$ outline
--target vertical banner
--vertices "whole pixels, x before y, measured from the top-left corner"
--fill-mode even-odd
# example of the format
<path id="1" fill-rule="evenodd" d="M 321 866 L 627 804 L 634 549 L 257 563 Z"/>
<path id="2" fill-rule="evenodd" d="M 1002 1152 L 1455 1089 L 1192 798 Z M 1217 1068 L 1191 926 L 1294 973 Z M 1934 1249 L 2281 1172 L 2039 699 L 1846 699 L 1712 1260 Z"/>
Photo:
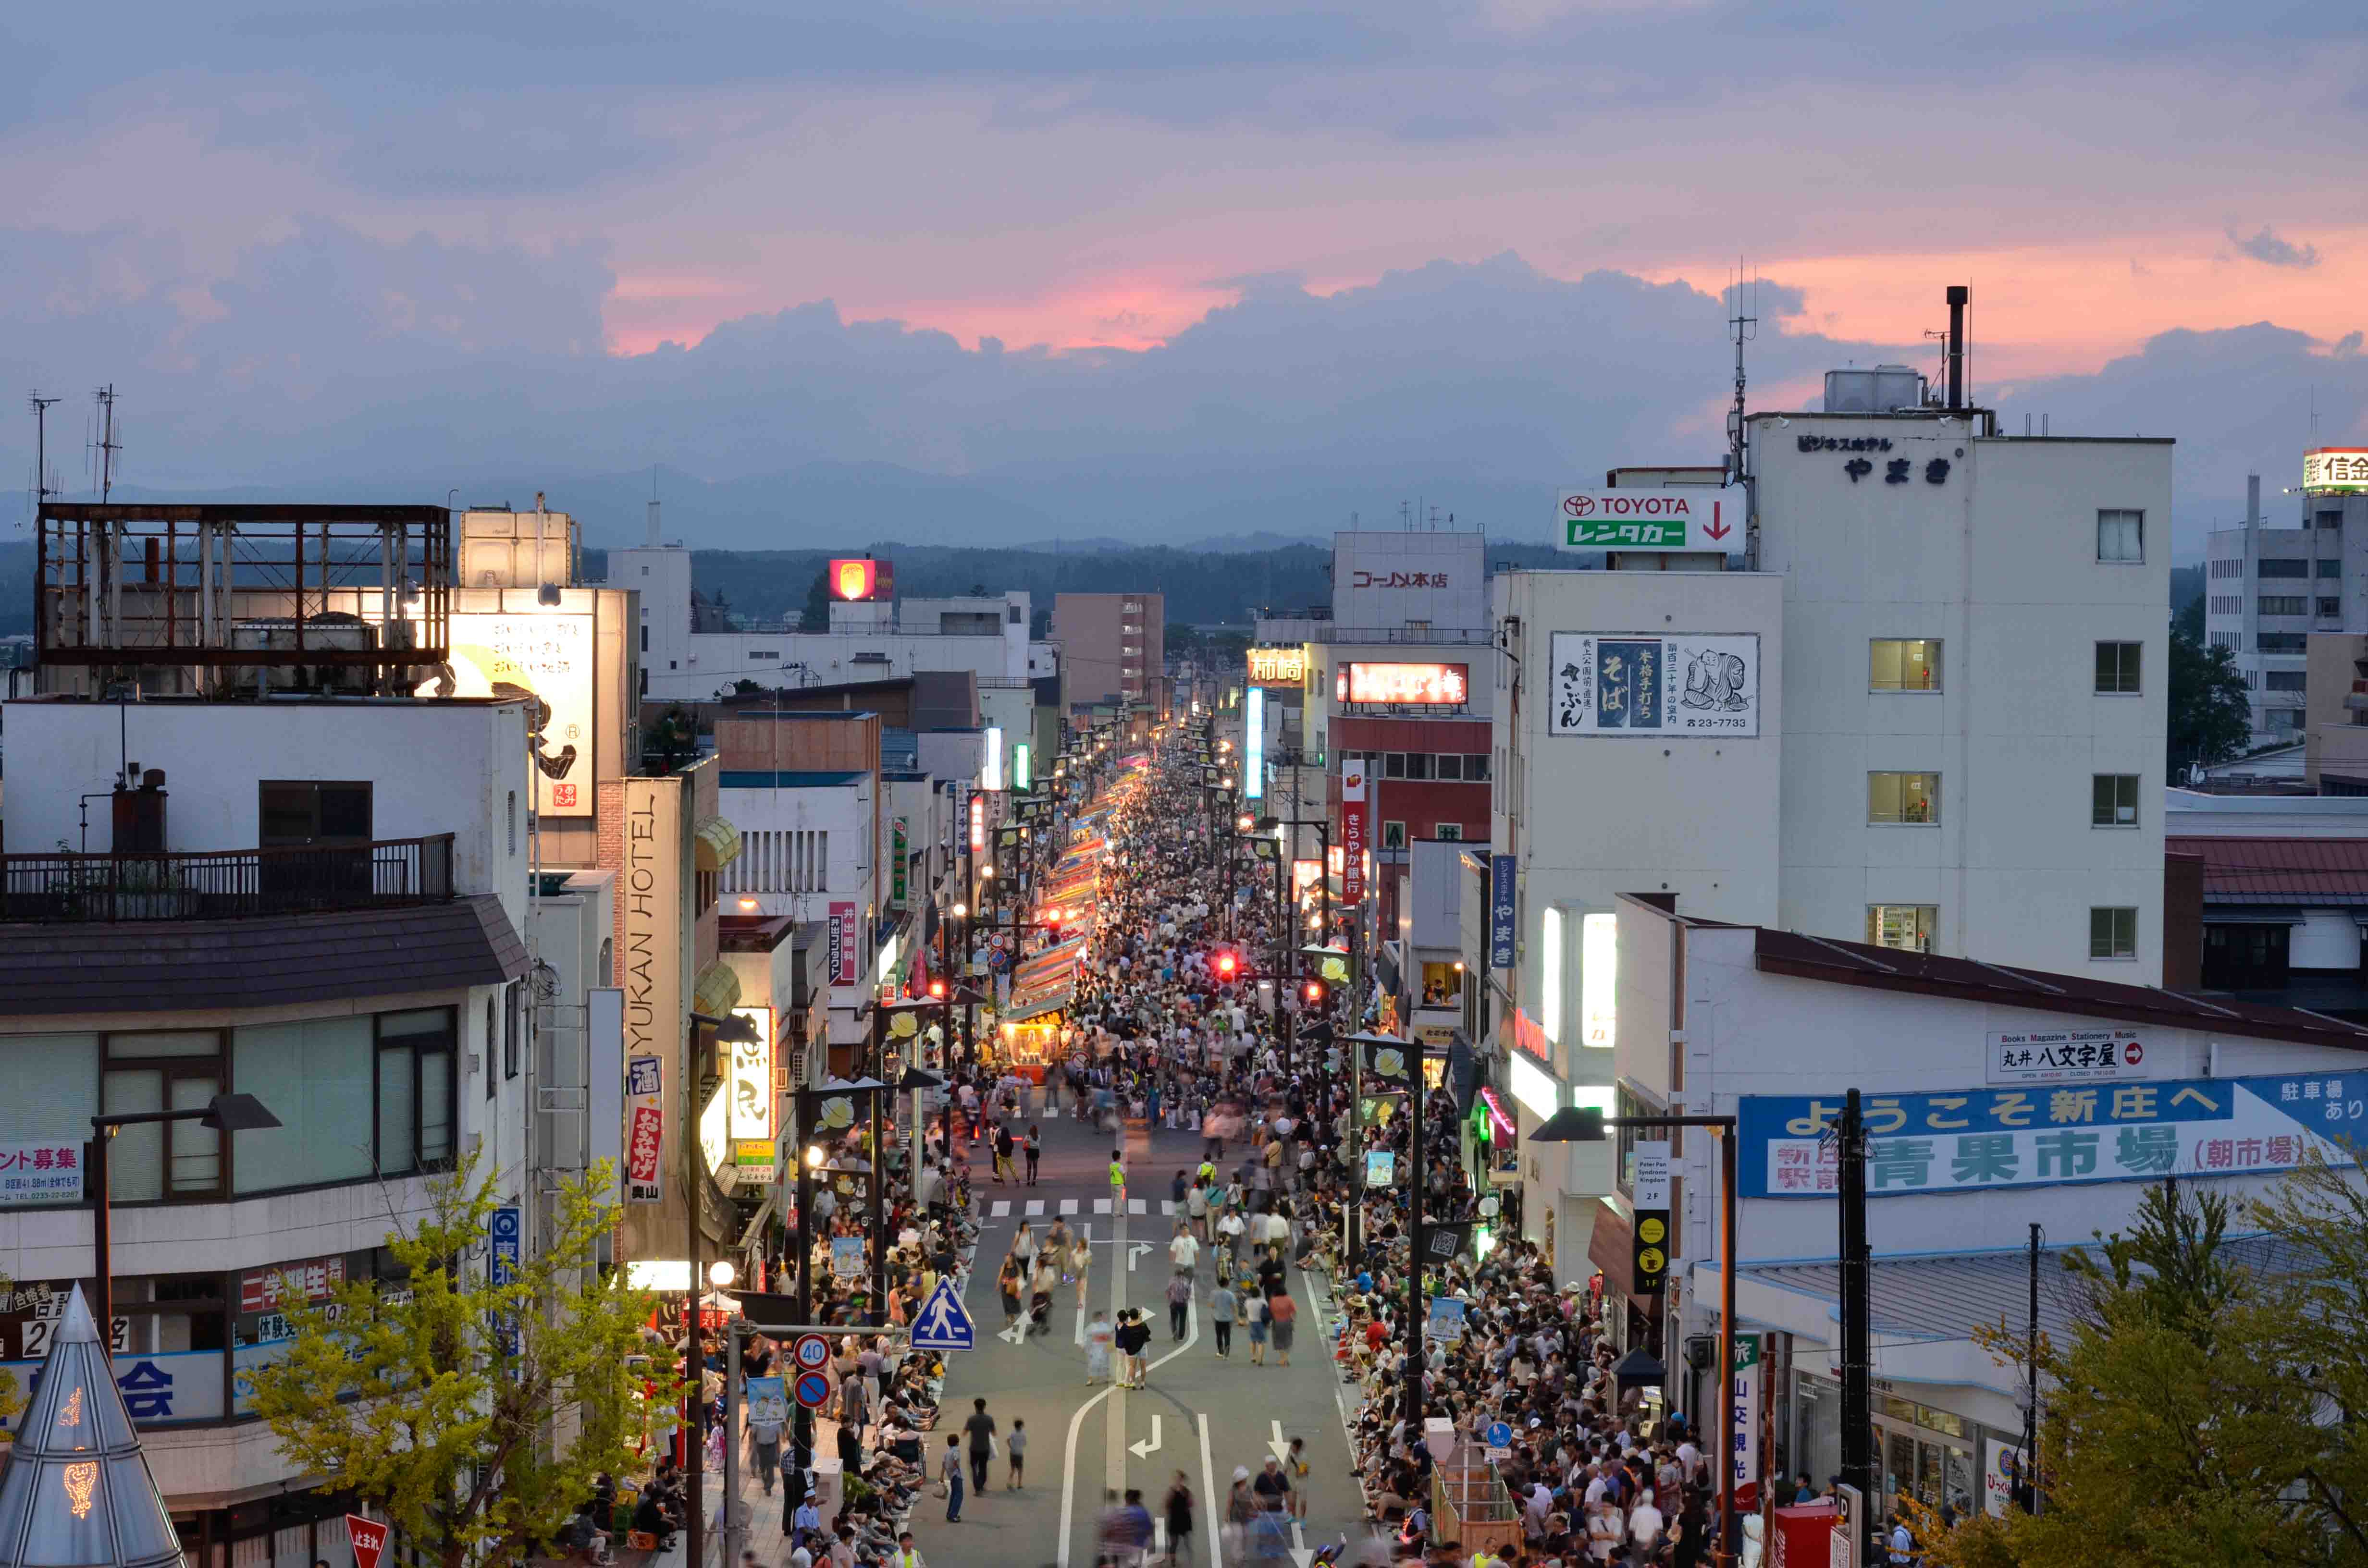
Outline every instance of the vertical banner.
<path id="1" fill-rule="evenodd" d="M 827 907 L 827 954 L 832 983 L 840 985 L 856 984 L 859 971 L 857 958 L 858 940 L 856 905 L 852 901 L 831 902 Z"/>
<path id="2" fill-rule="evenodd" d="M 1517 860 L 1513 855 L 1502 854 L 1491 857 L 1489 948 L 1490 969 L 1509 971 L 1515 967 L 1517 938 Z"/>
<path id="3" fill-rule="evenodd" d="M 1733 1457 L 1734 1483 L 1740 1506 L 1756 1506 L 1756 1502 L 1747 1503 L 1741 1499 L 1748 1489 L 1755 1488 L 1759 1476 L 1759 1456 L 1762 1336 L 1758 1334 L 1736 1335 L 1733 1354 L 1734 1381 L 1729 1392 L 1734 1411 L 1735 1434 Z"/>
<path id="4" fill-rule="evenodd" d="M 891 880 L 891 906 L 901 910 L 906 906 L 908 895 L 909 852 L 908 818 L 899 815 L 893 819 L 892 838 L 894 857 Z"/>
<path id="5" fill-rule="evenodd" d="M 1342 849 L 1342 893 L 1344 904 L 1355 905 L 1363 900 L 1365 881 L 1365 858 L 1368 846 L 1367 760 L 1343 759 L 1341 778 Z"/>
<path id="6" fill-rule="evenodd" d="M 489 1221 L 489 1282 L 497 1288 L 515 1284 L 521 1256 L 522 1212 L 517 1205 L 506 1205 L 493 1209 Z M 516 1313 L 504 1312 L 497 1314 L 496 1330 L 503 1356 L 515 1357 L 520 1352 L 520 1340 Z"/>
<path id="7" fill-rule="evenodd" d="M 1639 1142 L 1634 1146 L 1631 1188 L 1634 1214 L 1632 1291 L 1639 1296 L 1659 1296 L 1665 1292 L 1668 1264 L 1671 1203 L 1670 1145 L 1667 1141 Z"/>
<path id="8" fill-rule="evenodd" d="M 974 791 L 969 801 L 969 845 L 973 856 L 985 851 L 985 796 Z"/>
<path id="9" fill-rule="evenodd" d="M 626 1077 L 627 1121 L 624 1155 L 625 1199 L 628 1203 L 653 1204 L 663 1202 L 663 1082 L 660 1060 L 655 1056 L 636 1056 L 629 1060 Z"/>
<path id="10" fill-rule="evenodd" d="M 1264 793 L 1265 699 L 1263 687 L 1253 686 L 1247 693 L 1246 704 L 1245 739 L 1241 778 L 1243 797 L 1247 800 L 1260 800 Z"/>

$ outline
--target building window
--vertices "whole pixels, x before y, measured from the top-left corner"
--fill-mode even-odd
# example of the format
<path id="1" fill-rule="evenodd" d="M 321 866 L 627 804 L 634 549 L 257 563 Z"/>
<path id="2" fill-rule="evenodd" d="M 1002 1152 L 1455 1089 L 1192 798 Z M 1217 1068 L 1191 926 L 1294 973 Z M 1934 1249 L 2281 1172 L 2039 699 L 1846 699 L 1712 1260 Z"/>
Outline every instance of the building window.
<path id="1" fill-rule="evenodd" d="M 280 1127 L 241 1134 L 236 1143 L 233 1190 L 240 1195 L 370 1177 L 374 1167 L 366 1130 L 371 1125 L 374 1085 L 372 1019 L 367 1015 L 239 1028 L 233 1036 L 232 1083 L 240 1091 L 257 1095 L 280 1119 Z"/>
<path id="2" fill-rule="evenodd" d="M 2306 653 L 2306 632 L 2260 632 L 2256 634 L 2256 652 L 2260 653 L 2300 654 Z"/>
<path id="3" fill-rule="evenodd" d="M 750 650 L 748 656 L 753 661 L 779 661 L 781 655 L 778 650 Z"/>
<path id="4" fill-rule="evenodd" d="M 1921 953 L 1930 953 L 1938 921 L 1938 905 L 1926 904 L 1875 904 L 1867 906 L 1867 942 L 1875 946 Z"/>
<path id="5" fill-rule="evenodd" d="M 2322 619 L 2340 618 L 2341 610 L 2341 603 L 2340 597 L 2322 597 L 2317 599 L 2317 615 Z"/>
<path id="6" fill-rule="evenodd" d="M 2340 559 L 2332 557 L 2318 559 L 2316 563 L 2316 576 L 2322 578 L 2340 578 L 2342 574 Z"/>
<path id="7" fill-rule="evenodd" d="M 434 1008 L 377 1016 L 378 1071 L 377 1131 L 379 1174 L 387 1176 L 450 1167 L 454 1147 L 454 1014 L 451 1008 Z"/>
<path id="8" fill-rule="evenodd" d="M 2272 670 L 2262 672 L 2264 688 L 2274 691 L 2305 692 L 2307 688 L 2307 676 L 2305 671 Z"/>
<path id="9" fill-rule="evenodd" d="M 523 984 L 513 983 L 506 989 L 507 1005 L 503 1010 L 503 1078 L 515 1081 L 520 1074 L 525 1030 L 526 990 Z"/>
<path id="10" fill-rule="evenodd" d="M 1433 760 L 1435 777 L 1440 780 L 1460 781 L 1463 777 L 1463 758 L 1461 754 L 1440 754 Z"/>
<path id="11" fill-rule="evenodd" d="M 2263 710 L 2267 730 L 2271 733 L 2287 733 L 2299 731 L 2300 710 L 2290 708 L 2271 708 Z"/>
<path id="12" fill-rule="evenodd" d="M 1466 754 L 1464 760 L 1463 778 L 1465 781 L 1487 781 L 1491 777 L 1491 754 Z"/>
<path id="13" fill-rule="evenodd" d="M 2092 776 L 2092 827 L 2134 827 L 2138 825 L 2138 804 L 2139 777 L 2135 775 L 2105 774 Z"/>
<path id="14" fill-rule="evenodd" d="M 105 1039 L 105 1070 L 100 1080 L 102 1115 L 201 1109 L 224 1090 L 223 1034 L 216 1029 L 112 1033 Z M 109 1197 L 118 1202 L 221 1199 L 225 1191 L 221 1134 L 193 1120 L 143 1124 L 121 1128 L 110 1146 Z"/>
<path id="15" fill-rule="evenodd" d="M 2290 926 L 2281 924 L 2207 925 L 2204 928 L 2201 981 L 2205 989 L 2221 991 L 2283 990 L 2289 983 Z"/>
<path id="16" fill-rule="evenodd" d="M 1437 840 L 1448 842 L 1460 842 L 1463 838 L 1463 826 L 1460 823 L 1441 822 L 1435 824 L 1434 836 Z"/>
<path id="17" fill-rule="evenodd" d="M 1406 778 L 1406 754 L 1397 752 L 1383 753 L 1381 776 L 1386 779 Z"/>
<path id="18" fill-rule="evenodd" d="M 2308 599 L 2306 596 L 2260 596 L 2258 599 L 2258 613 L 2263 616 L 2299 616 L 2308 613 Z"/>
<path id="19" fill-rule="evenodd" d="M 2097 559 L 2100 562 L 2143 563 L 2144 512 L 2136 509 L 2100 509 L 2097 514 Z"/>
<path id="20" fill-rule="evenodd" d="M 2099 694 L 2131 695 L 2140 693 L 2141 659 L 2143 644 L 2135 642 L 2100 642 L 2095 644 L 2094 690 Z"/>
<path id="21" fill-rule="evenodd" d="M 1874 639 L 1871 643 L 1870 690 L 1935 692 L 1941 690 L 1941 642 L 1936 639 Z"/>
<path id="22" fill-rule="evenodd" d="M 518 812 L 517 791 L 507 791 L 506 809 L 506 824 L 507 854 L 513 858 L 518 853 Z"/>
<path id="23" fill-rule="evenodd" d="M 2305 558 L 2263 558 L 2258 563 L 2257 576 L 2262 579 L 2303 578 L 2310 575 L 2310 562 Z"/>
<path id="24" fill-rule="evenodd" d="M 2095 960 L 2127 960 L 2135 958 L 2137 910 L 2134 907 L 2092 907 L 2090 911 L 2090 959 Z"/>
<path id="25" fill-rule="evenodd" d="M 2321 509 L 2316 513 L 2316 523 L 2317 528 L 2329 529 L 2341 528 L 2343 517 L 2341 509 Z"/>
<path id="26" fill-rule="evenodd" d="M 1405 777 L 1410 780 L 1429 780 L 1433 776 L 1431 754 L 1422 753 L 1406 753 Z"/>
<path id="27" fill-rule="evenodd" d="M 1869 772 L 1868 777 L 1868 822 L 1872 824 L 1937 824 L 1940 821 L 1941 778 L 1936 772 Z"/>
<path id="28" fill-rule="evenodd" d="M 370 782 L 282 781 L 265 780 L 258 783 L 258 846 L 268 847 L 362 844 L 371 840 L 372 808 Z"/>

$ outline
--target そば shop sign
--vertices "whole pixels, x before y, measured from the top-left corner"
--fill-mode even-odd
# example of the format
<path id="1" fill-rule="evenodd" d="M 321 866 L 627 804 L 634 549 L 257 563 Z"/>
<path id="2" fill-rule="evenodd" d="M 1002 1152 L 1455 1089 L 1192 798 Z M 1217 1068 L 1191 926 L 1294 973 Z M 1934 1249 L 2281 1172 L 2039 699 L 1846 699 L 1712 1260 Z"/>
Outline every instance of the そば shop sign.
<path id="1" fill-rule="evenodd" d="M 1761 698 L 1759 635 L 1556 632 L 1551 638 L 1548 733 L 1555 736 L 1753 738 L 1759 733 Z"/>

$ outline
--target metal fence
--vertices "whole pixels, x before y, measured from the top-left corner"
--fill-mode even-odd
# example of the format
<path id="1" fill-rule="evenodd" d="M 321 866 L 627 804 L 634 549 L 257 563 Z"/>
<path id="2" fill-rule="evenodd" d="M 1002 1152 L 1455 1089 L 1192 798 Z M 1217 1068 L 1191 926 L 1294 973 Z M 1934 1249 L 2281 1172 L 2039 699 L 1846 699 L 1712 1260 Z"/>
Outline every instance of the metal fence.
<path id="1" fill-rule="evenodd" d="M 0 856 L 0 921 L 107 922 L 240 918 L 428 903 L 454 898 L 452 834 L 343 845 L 160 854 L 15 854 Z"/>

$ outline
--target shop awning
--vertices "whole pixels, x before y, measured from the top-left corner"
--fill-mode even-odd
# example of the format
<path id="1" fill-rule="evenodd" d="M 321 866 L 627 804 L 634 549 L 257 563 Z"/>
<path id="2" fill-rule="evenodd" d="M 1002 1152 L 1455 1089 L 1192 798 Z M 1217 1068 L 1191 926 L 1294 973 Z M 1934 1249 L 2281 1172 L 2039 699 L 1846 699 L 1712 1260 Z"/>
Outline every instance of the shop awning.
<path id="1" fill-rule="evenodd" d="M 712 1017 L 724 1017 L 738 1003 L 741 993 L 740 982 L 736 974 L 720 960 L 711 962 L 700 974 L 693 989 L 690 1010 Z"/>
<path id="2" fill-rule="evenodd" d="M 712 872 L 720 870 L 739 855 L 741 845 L 740 834 L 732 823 L 721 815 L 711 815 L 700 820 L 694 830 L 695 862 L 698 869 Z"/>

